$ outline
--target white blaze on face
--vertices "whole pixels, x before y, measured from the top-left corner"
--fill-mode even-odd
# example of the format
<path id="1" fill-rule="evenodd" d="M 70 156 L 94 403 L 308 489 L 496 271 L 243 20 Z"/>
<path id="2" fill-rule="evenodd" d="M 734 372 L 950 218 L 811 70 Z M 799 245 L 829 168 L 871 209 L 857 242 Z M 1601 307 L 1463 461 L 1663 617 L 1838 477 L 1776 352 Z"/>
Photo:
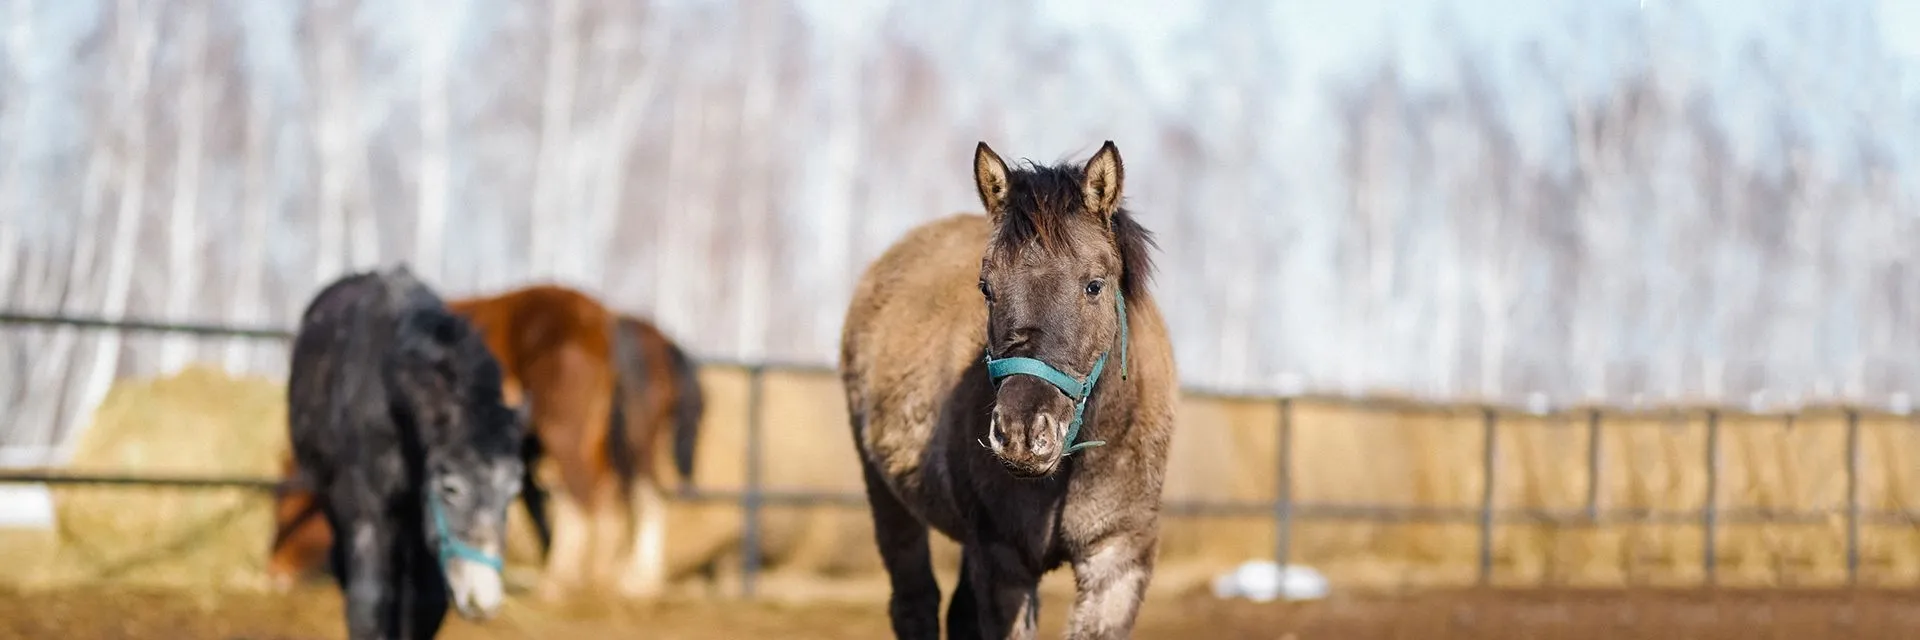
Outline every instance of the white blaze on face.
<path id="1" fill-rule="evenodd" d="M 500 573 L 489 566 L 463 558 L 455 557 L 449 559 L 445 571 L 455 608 L 462 617 L 474 620 L 486 620 L 495 615 L 504 599 L 503 579 Z M 487 550 L 492 554 L 498 550 Z"/>

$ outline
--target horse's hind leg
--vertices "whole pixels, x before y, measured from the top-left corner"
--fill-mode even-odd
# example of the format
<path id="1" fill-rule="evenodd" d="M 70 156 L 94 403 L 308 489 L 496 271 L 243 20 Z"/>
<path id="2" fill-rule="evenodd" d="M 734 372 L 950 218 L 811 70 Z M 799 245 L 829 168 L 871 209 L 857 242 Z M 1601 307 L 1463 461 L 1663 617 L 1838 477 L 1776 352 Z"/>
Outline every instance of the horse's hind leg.
<path id="1" fill-rule="evenodd" d="M 664 589 L 665 581 L 664 553 L 666 504 L 659 486 L 646 474 L 633 480 L 631 506 L 635 523 L 635 534 L 629 553 L 628 564 L 619 586 L 623 595 L 632 598 L 648 598 L 656 596 Z"/>
<path id="2" fill-rule="evenodd" d="M 576 490 L 574 481 L 568 481 L 562 490 L 548 495 L 551 506 L 552 541 L 547 554 L 545 565 L 536 594 L 539 599 L 550 601 L 559 600 L 571 595 L 571 591 L 579 587 L 591 537 L 590 523 L 583 508 L 584 491 Z M 574 459 L 565 463 L 550 459 L 549 464 L 563 466 L 568 463 L 584 466 L 584 462 Z M 562 475 L 572 475 L 571 470 L 565 470 Z"/>
<path id="3" fill-rule="evenodd" d="M 545 567 L 536 590 L 536 598 L 548 601 L 566 599 L 583 586 L 591 556 L 596 522 L 592 517 L 595 497 L 610 481 L 592 453 L 599 443 L 588 439 L 580 421 L 556 419 L 542 420 L 544 456 L 539 466 L 541 476 L 557 470 L 558 482 L 542 483 L 562 488 L 545 496 L 551 506 L 551 543 L 547 552 Z"/>
<path id="4" fill-rule="evenodd" d="M 892 627 L 897 638 L 938 640 L 940 635 L 939 615 L 940 593 L 931 565 L 928 527 L 911 514 L 869 463 L 863 459 L 862 466 L 878 549 L 891 582 L 889 609 Z"/>
<path id="5" fill-rule="evenodd" d="M 542 454 L 541 443 L 537 437 L 530 435 L 524 440 L 522 450 L 523 472 L 521 498 L 538 540 L 541 557 L 544 561 L 550 552 L 553 542 L 553 535 L 547 508 L 547 495 L 538 480 L 537 470 Z"/>

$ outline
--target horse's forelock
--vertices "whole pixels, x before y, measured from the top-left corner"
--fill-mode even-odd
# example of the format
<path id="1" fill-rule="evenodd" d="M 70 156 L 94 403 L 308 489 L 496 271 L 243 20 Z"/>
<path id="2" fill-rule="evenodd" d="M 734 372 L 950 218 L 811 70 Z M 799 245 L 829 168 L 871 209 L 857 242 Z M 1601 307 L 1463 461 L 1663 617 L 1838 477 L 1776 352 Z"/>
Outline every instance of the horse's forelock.
<path id="1" fill-rule="evenodd" d="M 1083 200 L 1084 169 L 1071 163 L 1049 166 L 1028 164 L 1009 172 L 1010 186 L 1005 210 L 992 234 L 991 252 L 1011 258 L 1029 250 L 1062 251 L 1075 241 L 1077 224 L 1089 224 Z M 1152 232 L 1140 225 L 1127 208 L 1121 207 L 1114 214 L 1108 231 L 1122 262 L 1122 290 L 1128 298 L 1143 299 L 1154 269 L 1152 253 L 1158 247 Z"/>

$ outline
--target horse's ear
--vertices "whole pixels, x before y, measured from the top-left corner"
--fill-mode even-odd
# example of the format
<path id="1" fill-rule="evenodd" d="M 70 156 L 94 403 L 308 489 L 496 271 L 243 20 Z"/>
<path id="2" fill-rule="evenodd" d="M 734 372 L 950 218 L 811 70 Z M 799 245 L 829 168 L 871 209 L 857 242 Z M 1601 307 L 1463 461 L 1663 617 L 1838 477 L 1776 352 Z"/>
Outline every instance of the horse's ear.
<path id="1" fill-rule="evenodd" d="M 1117 210 L 1121 197 L 1124 178 L 1124 167 L 1116 147 L 1112 141 L 1108 139 L 1087 163 L 1084 168 L 1083 199 L 1088 211 L 1101 217 L 1103 221 L 1109 221 Z"/>
<path id="2" fill-rule="evenodd" d="M 985 141 L 980 141 L 977 146 L 974 165 L 976 184 L 981 201 L 991 221 L 998 223 L 1004 212 L 1008 188 L 1008 180 L 1006 166 L 999 156 L 989 148 Z"/>

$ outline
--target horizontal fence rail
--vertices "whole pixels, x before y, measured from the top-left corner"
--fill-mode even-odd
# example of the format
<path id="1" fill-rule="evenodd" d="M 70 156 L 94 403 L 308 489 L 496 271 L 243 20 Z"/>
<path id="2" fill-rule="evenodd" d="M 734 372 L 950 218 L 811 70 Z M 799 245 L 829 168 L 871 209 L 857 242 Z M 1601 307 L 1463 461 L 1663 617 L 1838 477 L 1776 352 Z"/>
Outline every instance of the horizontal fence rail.
<path id="1" fill-rule="evenodd" d="M 1291 561 L 1293 531 L 1300 521 L 1463 524 L 1477 524 L 1477 580 L 1490 584 L 1494 566 L 1494 532 L 1498 526 L 1536 524 L 1588 527 L 1639 524 L 1699 525 L 1704 541 L 1700 561 L 1706 585 L 1716 582 L 1716 533 L 1724 525 L 1844 523 L 1847 584 L 1858 584 L 1860 563 L 1860 528 L 1867 525 L 1920 525 L 1920 510 L 1866 510 L 1861 503 L 1860 421 L 1863 415 L 1907 415 L 1839 404 L 1803 406 L 1791 411 L 1759 411 L 1707 405 L 1688 406 L 1519 408 L 1486 403 L 1438 403 L 1397 398 L 1300 394 L 1268 396 L 1187 388 L 1182 393 L 1195 397 L 1275 403 L 1278 412 L 1274 501 L 1167 500 L 1162 507 L 1171 515 L 1190 517 L 1269 517 L 1275 523 L 1274 562 L 1284 566 Z M 1300 501 L 1293 498 L 1295 409 L 1302 401 L 1374 410 L 1479 416 L 1483 442 L 1480 467 L 1484 480 L 1477 506 L 1433 506 Z M 1722 419 L 1732 416 L 1793 416 L 1822 411 L 1845 415 L 1845 506 L 1823 509 L 1728 508 L 1720 505 Z M 1696 510 L 1601 507 L 1602 434 L 1607 417 L 1677 416 L 1704 416 L 1707 439 L 1702 464 L 1707 477 L 1702 506 Z M 1586 494 L 1582 507 L 1557 509 L 1497 507 L 1499 434 L 1502 415 L 1582 417 L 1587 431 Z M 684 487 L 668 497 L 679 501 L 738 504 L 743 516 L 741 551 L 743 595 L 752 597 L 760 565 L 761 516 L 766 507 L 867 507 L 866 495 L 858 492 L 784 490 L 763 485 L 764 379 L 768 372 L 830 373 L 833 368 L 807 363 L 752 362 L 700 359 L 702 365 L 743 368 L 748 374 L 745 483 L 739 491 Z M 44 468 L 0 469 L 0 484 L 138 486 L 278 492 L 289 486 L 279 478 L 216 476 L 143 476 L 76 473 Z M 0 325 L 64 326 L 127 332 L 173 333 L 203 336 L 290 340 L 291 330 L 96 318 L 0 311 Z M 1545 423 L 1537 428 L 1566 428 Z"/>

